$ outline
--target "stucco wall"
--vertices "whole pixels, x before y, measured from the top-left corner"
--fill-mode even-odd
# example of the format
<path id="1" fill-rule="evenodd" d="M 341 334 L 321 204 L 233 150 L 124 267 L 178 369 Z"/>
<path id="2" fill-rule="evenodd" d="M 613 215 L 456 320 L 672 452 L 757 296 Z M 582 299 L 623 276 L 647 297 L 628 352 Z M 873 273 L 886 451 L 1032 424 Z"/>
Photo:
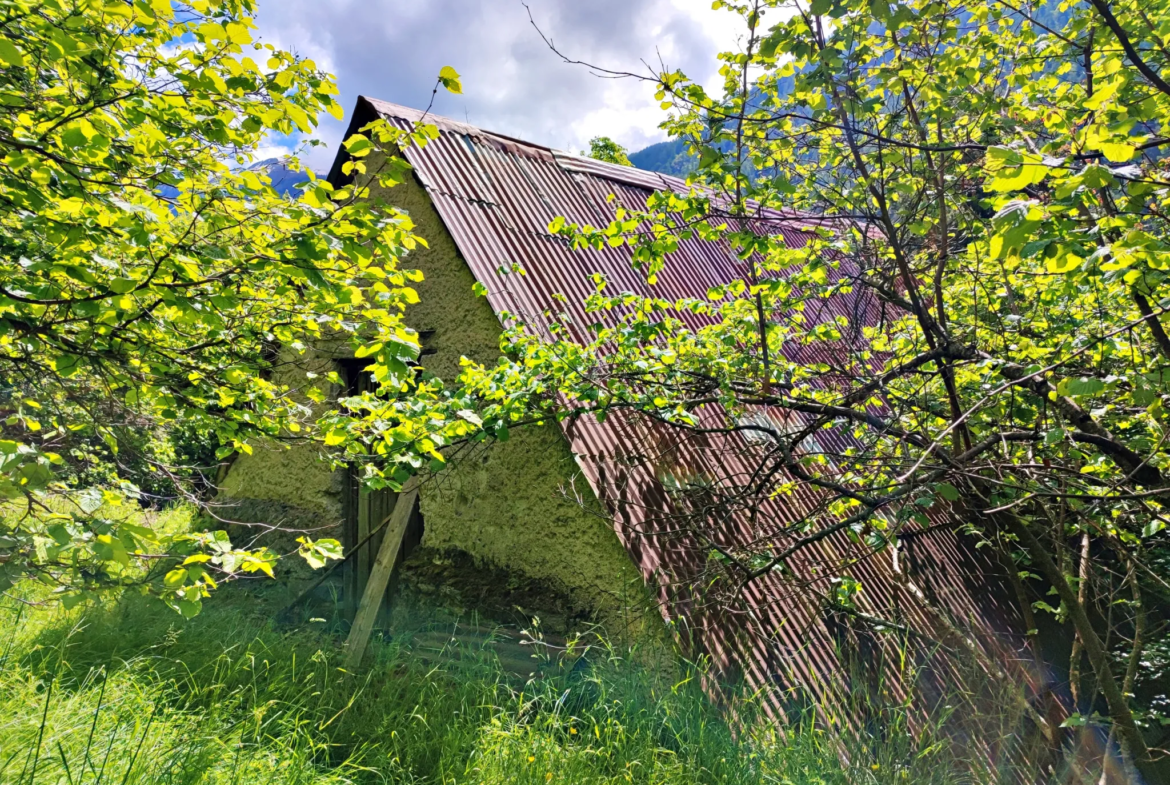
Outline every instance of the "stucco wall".
<path id="1" fill-rule="evenodd" d="M 578 469 L 560 428 L 551 424 L 514 430 L 509 441 L 496 443 L 465 456 L 422 487 L 420 504 L 425 523 L 424 543 L 430 547 L 462 549 L 474 557 L 558 585 L 587 604 L 610 612 L 623 605 L 645 602 L 642 580 L 607 520 L 586 510 L 600 507 L 583 479 L 568 490 L 581 494 L 585 507 L 562 492 Z M 500 324 L 485 298 L 473 296 L 474 278 L 421 185 L 412 181 L 377 194 L 408 212 L 430 247 L 412 253 L 405 265 L 423 270 L 425 278 L 417 287 L 421 301 L 408 311 L 408 321 L 416 330 L 434 329 L 426 347 L 435 352 L 423 358 L 425 368 L 451 384 L 458 375 L 461 356 L 491 364 L 499 355 Z"/>
<path id="2" fill-rule="evenodd" d="M 322 459 L 317 445 L 305 443 L 288 448 L 274 443 L 259 443 L 253 446 L 253 455 L 238 455 L 220 488 L 220 497 L 237 501 L 247 499 L 276 501 L 293 508 L 339 520 L 341 515 L 341 478 Z M 339 393 L 324 377 L 335 369 L 335 361 L 323 353 L 311 350 L 300 355 L 288 348 L 280 353 L 272 381 L 290 386 L 299 401 L 317 408 L 302 392 L 302 388 L 310 383 L 322 388 L 326 395 L 334 397 Z M 319 377 L 311 383 L 306 375 L 310 371 Z"/>
<path id="3" fill-rule="evenodd" d="M 254 539 L 280 553 L 289 553 L 297 548 L 296 538 L 307 531 L 314 538 L 341 537 L 343 473 L 332 471 L 317 445 L 309 443 L 282 444 L 256 441 L 251 455 L 238 454 L 221 484 L 210 511 L 223 520 L 233 523 L 226 527 L 236 544 L 247 544 Z M 302 354 L 286 349 L 281 352 L 273 380 L 290 386 L 302 403 L 311 403 L 299 390 L 309 383 L 307 372 L 317 373 L 318 379 L 312 384 L 323 385 L 326 395 L 336 396 L 338 391 L 323 378 L 336 367 L 335 360 L 321 352 L 310 350 Z M 310 570 L 300 559 L 289 559 L 285 572 L 295 578 L 307 577 Z M 257 523 L 279 528 L 275 530 L 235 525 Z"/>
<path id="4" fill-rule="evenodd" d="M 515 430 L 509 440 L 467 453 L 440 474 L 427 479 L 420 492 L 420 505 L 425 524 L 424 544 L 433 548 L 463 550 L 476 559 L 556 585 L 583 605 L 597 609 L 601 618 L 612 620 L 619 610 L 644 607 L 648 596 L 639 575 L 606 518 L 586 511 L 600 509 L 588 486 L 581 480 L 572 489 L 585 504 L 564 497 L 563 489 L 578 470 L 568 444 L 555 423 Z M 421 360 L 426 369 L 453 385 L 463 356 L 490 364 L 499 354 L 500 323 L 485 299 L 472 295 L 473 277 L 422 186 L 412 181 L 374 194 L 407 211 L 429 246 L 412 252 L 402 266 L 422 270 L 426 279 L 417 286 L 421 302 L 408 310 L 407 322 L 418 331 L 434 330 L 425 343 L 430 352 Z M 290 507 L 298 520 L 319 516 L 321 526 L 340 521 L 340 479 L 319 460 L 316 448 L 298 447 L 291 450 L 256 449 L 252 456 L 241 456 L 231 468 L 220 495 L 223 499 L 240 501 L 253 520 L 267 501 L 288 518 Z"/>

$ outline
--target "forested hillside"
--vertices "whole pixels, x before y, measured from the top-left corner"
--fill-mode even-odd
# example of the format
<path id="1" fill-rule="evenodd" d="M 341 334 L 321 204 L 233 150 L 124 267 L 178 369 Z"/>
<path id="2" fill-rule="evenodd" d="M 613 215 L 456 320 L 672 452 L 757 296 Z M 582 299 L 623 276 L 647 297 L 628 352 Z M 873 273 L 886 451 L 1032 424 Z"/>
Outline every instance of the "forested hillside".
<path id="1" fill-rule="evenodd" d="M 629 155 L 630 162 L 638 168 L 683 177 L 695 169 L 696 162 L 692 156 L 688 154 L 685 143 L 680 140 L 669 140 L 655 144 Z"/>

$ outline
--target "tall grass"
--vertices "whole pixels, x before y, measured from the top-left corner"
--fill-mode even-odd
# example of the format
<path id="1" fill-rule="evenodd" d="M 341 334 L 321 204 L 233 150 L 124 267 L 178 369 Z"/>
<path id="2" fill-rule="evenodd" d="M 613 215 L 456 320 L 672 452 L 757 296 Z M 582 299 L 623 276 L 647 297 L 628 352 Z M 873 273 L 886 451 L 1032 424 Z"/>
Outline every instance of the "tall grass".
<path id="1" fill-rule="evenodd" d="M 739 722 L 734 730 L 702 695 L 692 670 L 638 666 L 611 649 L 595 648 L 588 663 L 570 658 L 543 679 L 520 684 L 509 678 L 489 651 L 469 651 L 447 665 L 429 666 L 412 647 L 409 633 L 377 645 L 361 674 L 345 673 L 334 639 L 304 630 L 282 631 L 251 610 L 243 595 L 215 599 L 200 618 L 184 622 L 154 601 L 134 597 L 109 606 L 61 611 L 0 604 L 0 782 L 24 785 L 105 785 L 205 783 L 463 783 L 478 785 L 570 783 L 727 784 L 947 783 L 972 781 L 946 745 L 898 731 L 846 751 L 809 721 L 779 732 L 773 724 Z M 737 715 L 752 711 L 748 700 Z"/>

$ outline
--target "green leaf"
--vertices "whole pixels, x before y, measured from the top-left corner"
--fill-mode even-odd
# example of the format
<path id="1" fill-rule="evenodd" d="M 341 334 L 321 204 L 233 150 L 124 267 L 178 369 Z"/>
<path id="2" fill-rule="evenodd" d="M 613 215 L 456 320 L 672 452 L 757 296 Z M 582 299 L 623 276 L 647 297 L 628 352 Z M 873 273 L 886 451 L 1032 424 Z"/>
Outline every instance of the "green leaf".
<path id="1" fill-rule="evenodd" d="M 228 38 L 232 43 L 243 45 L 251 43 L 252 37 L 250 32 L 245 25 L 235 22 L 226 24 L 225 28 Z"/>
<path id="2" fill-rule="evenodd" d="M 317 550 L 329 559 L 338 560 L 342 559 L 344 555 L 343 547 L 341 542 L 335 539 L 327 538 L 315 541 L 315 546 Z"/>
<path id="3" fill-rule="evenodd" d="M 1160 397 L 1157 391 L 1143 384 L 1136 384 L 1130 392 L 1130 398 L 1134 404 L 1143 408 L 1148 406 Z"/>
<path id="4" fill-rule="evenodd" d="M 67 529 L 62 524 L 56 524 L 48 526 L 45 532 L 60 546 L 64 546 L 69 544 L 73 538 Z"/>
<path id="5" fill-rule="evenodd" d="M 188 570 L 181 567 L 170 571 L 164 576 L 163 581 L 164 586 L 169 589 L 176 589 L 182 586 L 186 583 L 188 575 Z"/>
<path id="6" fill-rule="evenodd" d="M 1009 168 L 997 173 L 988 185 L 989 190 L 997 192 L 1007 192 L 1021 190 L 1031 185 L 1042 182 L 1048 173 L 1049 167 L 1041 163 L 1035 162 L 1027 162 L 1018 167 Z"/>
<path id="7" fill-rule="evenodd" d="M 775 57 L 776 52 L 783 39 L 784 30 L 782 26 L 778 25 L 773 28 L 768 36 L 760 43 L 760 53 L 763 58 L 771 58 Z"/>
<path id="8" fill-rule="evenodd" d="M 323 567 L 331 560 L 341 560 L 344 556 L 343 549 L 341 543 L 334 539 L 325 539 L 313 541 L 306 537 L 302 537 L 297 540 L 300 545 L 299 553 L 312 569 L 319 569 Z"/>
<path id="9" fill-rule="evenodd" d="M 374 148 L 373 142 L 365 136 L 360 134 L 353 134 L 343 143 L 348 153 L 355 157 L 363 157 L 368 155 Z"/>
<path id="10" fill-rule="evenodd" d="M 706 146 L 700 150 L 699 168 L 704 169 L 711 168 L 721 161 L 723 157 L 720 151 L 714 147 Z"/>
<path id="11" fill-rule="evenodd" d="M 25 67 L 25 62 L 24 57 L 12 41 L 6 38 L 0 37 L 0 60 L 9 65 L 15 67 Z"/>
<path id="12" fill-rule="evenodd" d="M 380 342 L 374 342 L 360 346 L 354 353 L 355 358 L 360 359 L 372 356 L 380 352 L 383 348 L 384 344 Z"/>
<path id="13" fill-rule="evenodd" d="M 151 0 L 151 8 L 157 18 L 166 20 L 174 17 L 174 9 L 171 0 Z"/>
<path id="14" fill-rule="evenodd" d="M 1113 162 L 1120 163 L 1131 160 L 1137 152 L 1137 148 L 1133 145 L 1122 143 L 1103 143 L 1099 145 L 1099 149 L 1106 158 Z"/>
<path id="15" fill-rule="evenodd" d="M 1064 396 L 1085 396 L 1094 395 L 1104 390 L 1107 385 L 1102 380 L 1092 377 L 1080 377 L 1078 378 L 1066 378 L 1057 385 L 1058 394 Z"/>
<path id="16" fill-rule="evenodd" d="M 997 172 L 1006 167 L 1015 167 L 1023 164 L 1023 158 L 1018 152 L 1010 148 L 999 146 L 993 146 L 988 148 L 985 154 L 984 166 L 988 171 Z"/>
<path id="17" fill-rule="evenodd" d="M 1091 164 L 1086 166 L 1080 177 L 1082 183 L 1089 188 L 1103 188 L 1116 184 L 1116 179 L 1112 173 L 1108 168 L 1097 164 Z"/>
<path id="18" fill-rule="evenodd" d="M 1084 260 L 1074 254 L 1068 252 L 1046 259 L 1046 268 L 1049 272 L 1056 273 L 1066 273 L 1071 272 L 1079 268 Z"/>
<path id="19" fill-rule="evenodd" d="M 90 515 L 96 512 L 103 506 L 105 501 L 104 496 L 101 490 L 97 488 L 87 488 L 76 494 L 76 500 L 78 505 L 85 514 Z"/>
<path id="20" fill-rule="evenodd" d="M 117 294 L 125 294 L 134 290 L 138 282 L 130 278 L 116 278 L 111 281 L 110 286 L 111 291 Z"/>
<path id="21" fill-rule="evenodd" d="M 957 488 L 948 483 L 941 483 L 935 486 L 935 489 L 938 494 L 948 501 L 952 502 L 956 501 L 960 498 L 960 494 Z"/>
<path id="22" fill-rule="evenodd" d="M 459 74 L 450 66 L 444 66 L 440 71 L 439 76 L 439 80 L 448 91 L 454 94 L 462 94 L 462 88 Z"/>
<path id="23" fill-rule="evenodd" d="M 1125 80 L 1121 79 L 1114 79 L 1104 83 L 1096 83 L 1092 96 L 1086 98 L 1082 103 L 1085 108 L 1094 111 L 1099 109 L 1116 94 L 1120 87 L 1124 84 Z"/>
<path id="24" fill-rule="evenodd" d="M 81 362 L 80 358 L 70 355 L 61 355 L 54 359 L 54 369 L 64 377 L 71 377 L 81 369 Z"/>
<path id="25" fill-rule="evenodd" d="M 183 599 L 177 602 L 178 610 L 184 618 L 190 619 L 198 616 L 202 609 L 202 602 Z"/>

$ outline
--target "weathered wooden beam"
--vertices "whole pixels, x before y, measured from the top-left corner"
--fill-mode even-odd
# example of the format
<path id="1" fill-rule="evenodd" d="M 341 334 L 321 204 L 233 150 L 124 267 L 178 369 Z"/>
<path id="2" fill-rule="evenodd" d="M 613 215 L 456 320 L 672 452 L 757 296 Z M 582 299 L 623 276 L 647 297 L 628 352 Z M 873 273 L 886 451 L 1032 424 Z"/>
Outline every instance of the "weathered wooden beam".
<path id="1" fill-rule="evenodd" d="M 398 495 L 397 500 L 385 530 L 381 545 L 371 570 L 346 643 L 346 670 L 355 670 L 360 664 L 378 615 L 380 607 L 404 538 L 418 494 L 415 481 L 413 477 Z"/>
<path id="2" fill-rule="evenodd" d="M 378 522 L 371 520 L 372 499 L 375 493 L 363 487 L 359 491 L 357 501 L 356 540 L 360 542 L 367 542 L 367 544 L 357 549 L 354 561 L 357 573 L 357 587 L 359 593 L 366 584 L 373 560 L 373 547 L 367 541 Z"/>
<path id="3" fill-rule="evenodd" d="M 350 466 L 346 469 L 344 477 L 343 512 L 343 542 L 346 549 L 342 598 L 344 619 L 352 619 L 355 614 L 361 591 L 364 586 L 359 579 L 356 555 L 366 544 L 366 539 L 358 536 L 358 518 L 360 483 L 355 474 L 354 467 Z"/>

